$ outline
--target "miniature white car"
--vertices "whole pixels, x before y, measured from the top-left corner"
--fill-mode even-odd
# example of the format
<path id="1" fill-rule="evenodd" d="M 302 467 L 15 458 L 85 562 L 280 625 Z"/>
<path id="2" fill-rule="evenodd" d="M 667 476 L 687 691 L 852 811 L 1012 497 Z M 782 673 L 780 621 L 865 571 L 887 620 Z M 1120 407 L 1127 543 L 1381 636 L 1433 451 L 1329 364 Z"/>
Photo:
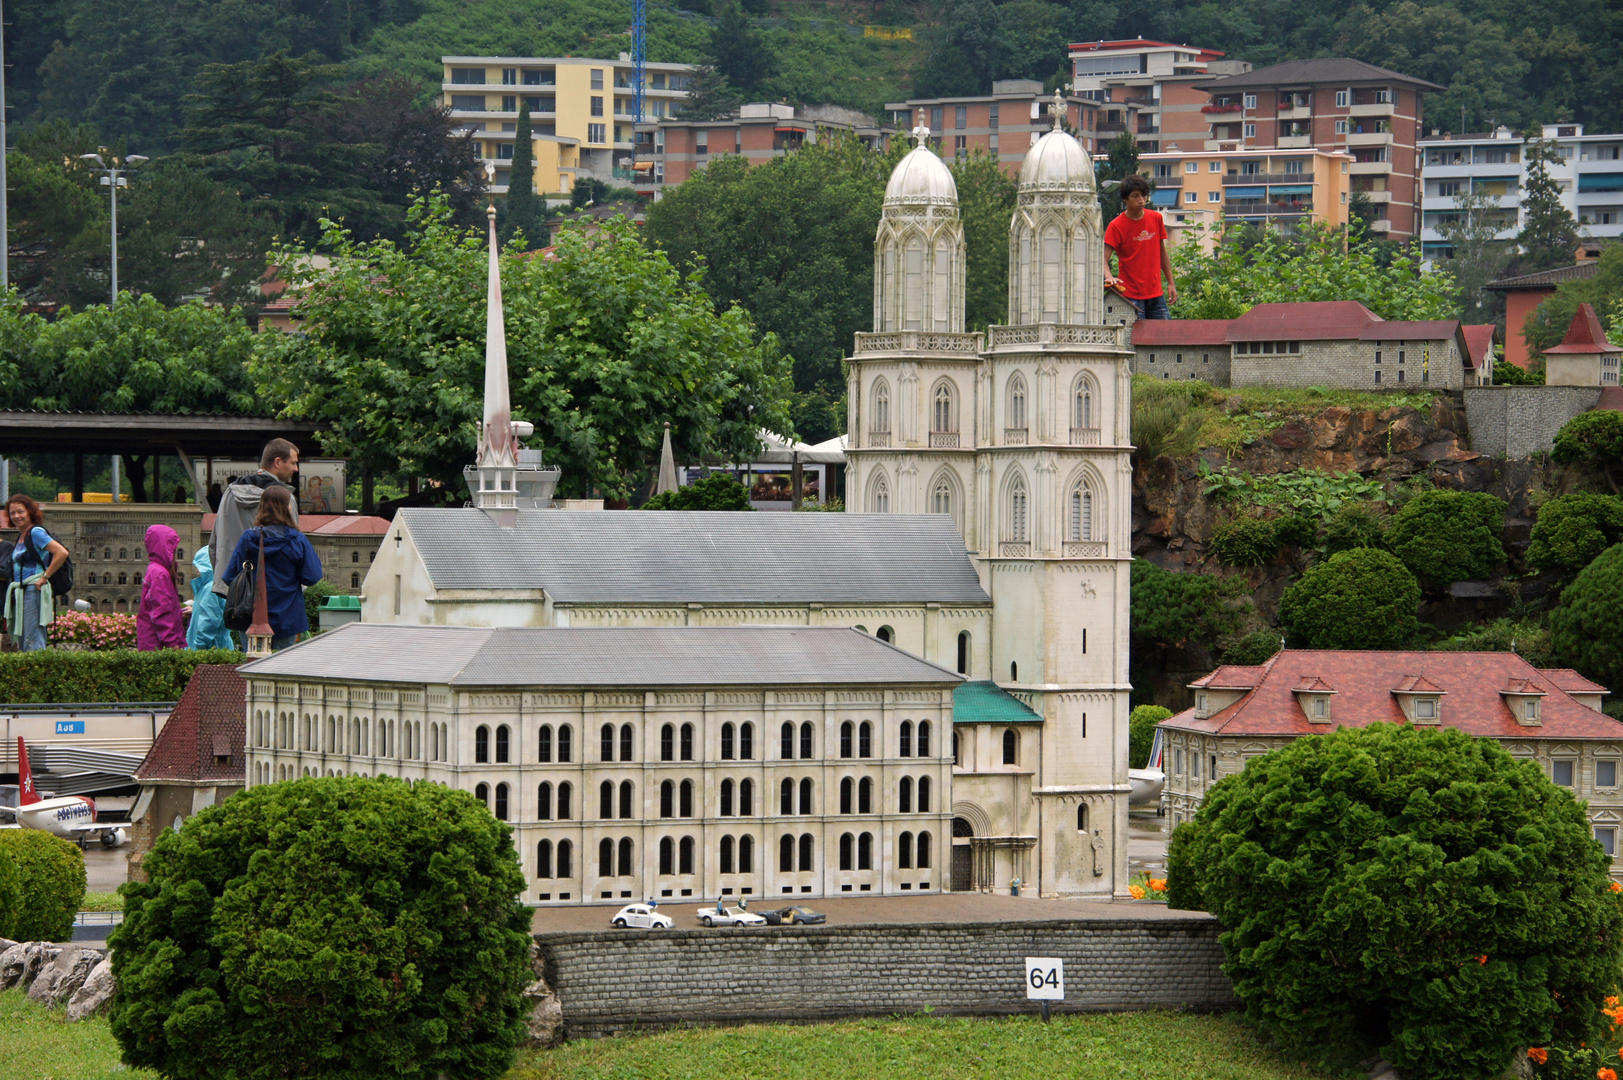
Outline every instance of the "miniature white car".
<path id="1" fill-rule="evenodd" d="M 644 904 L 632 904 L 622 908 L 612 919 L 612 926 L 619 928 L 628 928 L 667 929 L 673 927 L 673 920 L 668 916 Z"/>
<path id="2" fill-rule="evenodd" d="M 697 914 L 700 922 L 704 927 L 721 926 L 757 926 L 766 924 L 766 919 L 760 915 L 737 907 L 719 910 L 715 905 L 698 908 Z"/>

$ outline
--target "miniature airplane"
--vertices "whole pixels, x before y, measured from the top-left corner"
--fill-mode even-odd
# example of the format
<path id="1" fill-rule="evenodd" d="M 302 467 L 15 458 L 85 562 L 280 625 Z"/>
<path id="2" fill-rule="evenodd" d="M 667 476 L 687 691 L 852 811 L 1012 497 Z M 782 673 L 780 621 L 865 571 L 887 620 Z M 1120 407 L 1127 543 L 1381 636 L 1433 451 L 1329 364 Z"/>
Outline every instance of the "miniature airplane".
<path id="1" fill-rule="evenodd" d="M 94 799 L 83 796 L 65 796 L 43 799 L 36 789 L 30 768 L 24 737 L 18 736 L 19 807 L 0 806 L 0 813 L 9 813 L 17 824 L 3 827 L 37 829 L 82 845 L 97 833 L 104 848 L 116 848 L 128 842 L 128 834 L 124 828 L 97 824 Z"/>

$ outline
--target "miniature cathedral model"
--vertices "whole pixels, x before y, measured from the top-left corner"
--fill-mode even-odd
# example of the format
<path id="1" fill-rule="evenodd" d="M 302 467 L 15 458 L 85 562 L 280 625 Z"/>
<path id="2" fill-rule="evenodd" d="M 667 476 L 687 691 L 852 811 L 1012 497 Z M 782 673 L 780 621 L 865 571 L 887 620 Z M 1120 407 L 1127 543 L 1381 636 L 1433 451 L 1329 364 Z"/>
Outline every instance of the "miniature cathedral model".
<path id="1" fill-rule="evenodd" d="M 1010 235 L 1009 326 L 991 326 L 986 335 L 964 332 L 964 244 L 952 172 L 929 148 L 927 128 L 890 178 L 876 240 L 875 333 L 859 334 L 850 367 L 847 489 L 852 510 L 875 513 L 951 514 L 993 602 L 990 648 L 992 679 L 1034 714 L 1025 728 L 984 725 L 954 717 L 960 764 L 954 775 L 954 814 L 973 827 L 975 859 L 987 869 L 1022 866 L 1042 895 L 1126 894 L 1130 439 L 1130 352 L 1127 327 L 1101 325 L 1104 254 L 1092 160 L 1075 138 L 1060 129 L 1057 108 L 1054 128 L 1036 141 L 1022 166 Z"/>

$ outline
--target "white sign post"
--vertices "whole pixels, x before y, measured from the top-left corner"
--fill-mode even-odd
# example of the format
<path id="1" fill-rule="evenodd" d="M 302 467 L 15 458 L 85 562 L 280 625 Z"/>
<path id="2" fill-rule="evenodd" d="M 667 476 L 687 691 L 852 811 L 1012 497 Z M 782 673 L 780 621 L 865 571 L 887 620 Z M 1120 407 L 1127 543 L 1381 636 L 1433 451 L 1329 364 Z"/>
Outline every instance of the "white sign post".
<path id="1" fill-rule="evenodd" d="M 1026 995 L 1029 1000 L 1041 1001 L 1044 1022 L 1050 1021 L 1050 1001 L 1064 1001 L 1065 995 L 1064 961 L 1059 958 L 1040 958 L 1026 957 L 1025 961 L 1026 981 Z"/>

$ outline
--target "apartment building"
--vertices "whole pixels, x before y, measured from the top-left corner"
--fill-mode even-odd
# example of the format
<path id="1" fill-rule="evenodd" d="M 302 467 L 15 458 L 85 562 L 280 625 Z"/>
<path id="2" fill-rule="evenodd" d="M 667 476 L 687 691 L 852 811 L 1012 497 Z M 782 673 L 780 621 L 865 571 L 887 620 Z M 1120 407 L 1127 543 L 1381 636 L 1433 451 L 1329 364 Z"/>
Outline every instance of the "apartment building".
<path id="1" fill-rule="evenodd" d="M 1223 222 L 1270 223 L 1287 228 L 1306 220 L 1341 225 L 1348 221 L 1352 156 L 1344 152 L 1312 149 L 1260 150 L 1239 153 L 1167 151 L 1140 156 L 1140 171 L 1155 182 L 1150 204 L 1164 212 L 1212 212 L 1213 225 Z"/>
<path id="2" fill-rule="evenodd" d="M 639 195 L 655 200 L 668 188 L 684 181 L 718 157 L 728 154 L 742 156 L 754 166 L 818 141 L 820 135 L 837 133 L 860 139 L 871 148 L 884 150 L 894 129 L 861 112 L 832 105 L 795 106 L 770 103 L 752 103 L 741 106 L 737 115 L 723 120 L 690 121 L 678 117 L 637 124 L 635 134 L 634 185 Z"/>
<path id="3" fill-rule="evenodd" d="M 1426 255 L 1447 257 L 1453 252 L 1438 228 L 1459 220 L 1458 195 L 1484 191 L 1498 198 L 1498 206 L 1487 211 L 1498 226 L 1497 238 L 1512 240 L 1526 221 L 1523 200 L 1527 178 L 1527 146 L 1521 136 L 1502 126 L 1492 132 L 1454 136 L 1433 135 L 1419 142 L 1423 157 L 1423 247 Z M 1585 135 L 1582 124 L 1544 124 L 1542 138 L 1555 143 L 1562 160 L 1546 167 L 1561 192 L 1561 201 L 1579 224 L 1580 232 L 1592 240 L 1623 238 L 1623 134 Z"/>
<path id="4" fill-rule="evenodd" d="M 567 195 L 578 178 L 588 177 L 623 186 L 633 182 L 634 114 L 633 66 L 628 53 L 617 59 L 441 56 L 444 68 L 443 99 L 460 131 L 471 132 L 481 146 L 481 156 L 496 168 L 492 192 L 505 195 L 510 183 L 517 115 L 521 99 L 528 102 L 531 115 L 534 189 L 541 195 Z M 685 99 L 693 65 L 669 63 L 646 64 L 645 120 L 675 115 Z"/>
<path id="5" fill-rule="evenodd" d="M 906 133 L 922 122 L 930 131 L 930 146 L 940 157 L 951 159 L 966 157 L 978 149 L 996 156 L 1003 171 L 1015 178 L 1034 142 L 1052 128 L 1053 95 L 1043 94 L 1043 84 L 1034 80 L 1003 80 L 994 82 L 990 95 L 958 98 L 921 98 L 886 104 L 897 130 Z M 1066 120 L 1086 151 L 1093 153 L 1105 148 L 1099 140 L 1100 103 L 1072 96 L 1065 98 Z"/>
<path id="6" fill-rule="evenodd" d="M 1078 96 L 1101 104 L 1099 141 L 1106 144 L 1124 130 L 1134 133 L 1141 153 L 1161 152 L 1176 142 L 1186 149 L 1203 145 L 1210 131 L 1205 109 L 1211 102 L 1206 92 L 1194 86 L 1216 76 L 1240 75 L 1252 70 L 1249 62 L 1228 59 L 1221 51 L 1142 39 L 1073 43 L 1069 47 L 1073 81 L 1071 91 Z"/>
<path id="7" fill-rule="evenodd" d="M 1420 232 L 1420 137 L 1423 119 L 1423 94 L 1443 87 L 1350 58 L 1296 60 L 1194 85 L 1210 94 L 1208 150 L 1225 151 L 1314 148 L 1343 151 L 1351 155 L 1351 191 L 1364 194 L 1379 212 L 1371 230 L 1388 239 L 1406 239 Z"/>

